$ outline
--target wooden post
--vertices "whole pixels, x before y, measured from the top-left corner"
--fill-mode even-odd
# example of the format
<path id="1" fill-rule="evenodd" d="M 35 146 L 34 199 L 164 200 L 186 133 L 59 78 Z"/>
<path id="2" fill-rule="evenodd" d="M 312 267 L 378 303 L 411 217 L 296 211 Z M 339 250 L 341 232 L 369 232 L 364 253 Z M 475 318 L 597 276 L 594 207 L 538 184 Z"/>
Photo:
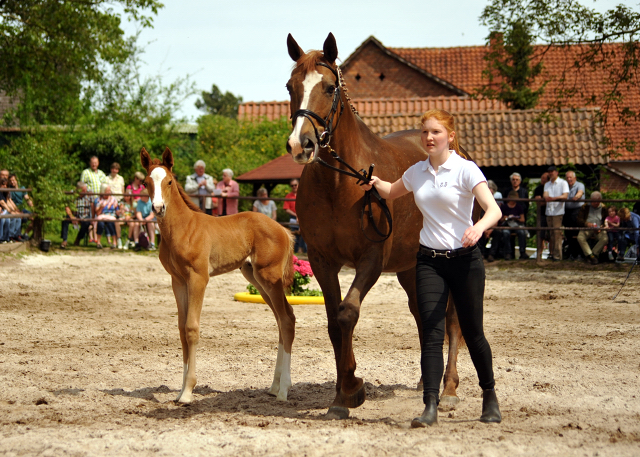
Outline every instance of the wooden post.
<path id="1" fill-rule="evenodd" d="M 536 261 L 537 265 L 542 263 L 542 253 L 544 244 L 544 240 L 542 239 L 541 212 L 542 202 L 536 202 L 536 226 L 537 230 L 536 237 L 537 250 Z"/>

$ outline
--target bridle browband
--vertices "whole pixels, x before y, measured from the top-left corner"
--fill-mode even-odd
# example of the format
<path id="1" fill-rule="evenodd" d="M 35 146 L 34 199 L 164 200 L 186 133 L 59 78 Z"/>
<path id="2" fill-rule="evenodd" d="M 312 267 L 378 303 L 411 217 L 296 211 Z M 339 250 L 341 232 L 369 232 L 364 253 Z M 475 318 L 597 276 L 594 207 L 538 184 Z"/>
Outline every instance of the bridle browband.
<path id="1" fill-rule="evenodd" d="M 375 164 L 371 164 L 368 171 L 364 169 L 357 171 L 340 157 L 331 147 L 329 143 L 337 127 L 344 109 L 344 103 L 341 96 L 341 88 L 342 80 L 340 76 L 340 72 L 324 62 L 317 62 L 316 65 L 322 66 L 330 70 L 336 78 L 336 83 L 331 108 L 328 114 L 324 119 L 314 112 L 307 109 L 300 109 L 292 114 L 292 123 L 294 127 L 298 118 L 302 116 L 309 120 L 314 130 L 318 146 L 322 148 L 327 148 L 335 160 L 347 167 L 349 171 L 331 165 L 318 156 L 315 161 L 339 173 L 354 177 L 357 181 L 356 185 L 369 184 Z M 384 198 L 381 197 L 376 188 L 372 186 L 370 190 L 365 192 L 364 200 L 361 215 L 361 228 L 366 239 L 373 242 L 383 242 L 389 238 L 392 232 L 392 216 Z M 374 222 L 372 211 L 372 195 L 376 198 L 389 224 L 389 229 L 387 233 L 382 233 Z M 364 230 L 364 214 L 367 207 L 370 224 L 381 238 L 380 240 L 373 240 L 369 238 Z M 320 134 L 312 119 L 325 129 Z M 341 107 L 338 115 L 338 105 Z M 334 122 L 337 113 L 337 118 Z"/>

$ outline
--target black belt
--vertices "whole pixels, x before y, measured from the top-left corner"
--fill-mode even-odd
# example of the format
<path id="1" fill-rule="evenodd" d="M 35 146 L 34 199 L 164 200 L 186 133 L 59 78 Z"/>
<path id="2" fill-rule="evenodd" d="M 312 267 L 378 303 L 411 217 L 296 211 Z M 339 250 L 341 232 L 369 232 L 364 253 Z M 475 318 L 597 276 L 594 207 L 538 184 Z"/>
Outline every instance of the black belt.
<path id="1" fill-rule="evenodd" d="M 478 247 L 475 245 L 468 247 L 451 250 L 443 250 L 433 249 L 420 245 L 419 252 L 424 255 L 434 258 L 439 257 L 444 257 L 449 259 L 465 255 L 471 253 Z"/>

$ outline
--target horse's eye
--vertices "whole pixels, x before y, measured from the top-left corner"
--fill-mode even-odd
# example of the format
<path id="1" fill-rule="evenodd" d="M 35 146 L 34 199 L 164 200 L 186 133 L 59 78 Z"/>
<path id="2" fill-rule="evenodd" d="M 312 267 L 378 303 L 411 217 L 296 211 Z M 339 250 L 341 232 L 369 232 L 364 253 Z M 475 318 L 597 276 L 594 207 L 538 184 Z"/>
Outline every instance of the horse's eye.
<path id="1" fill-rule="evenodd" d="M 168 184 L 169 185 L 173 184 L 172 183 L 171 179 Z"/>
<path id="2" fill-rule="evenodd" d="M 335 87 L 334 85 L 330 85 L 329 87 L 328 85 L 327 92 L 329 94 L 333 94 L 334 90 L 335 92 Z"/>

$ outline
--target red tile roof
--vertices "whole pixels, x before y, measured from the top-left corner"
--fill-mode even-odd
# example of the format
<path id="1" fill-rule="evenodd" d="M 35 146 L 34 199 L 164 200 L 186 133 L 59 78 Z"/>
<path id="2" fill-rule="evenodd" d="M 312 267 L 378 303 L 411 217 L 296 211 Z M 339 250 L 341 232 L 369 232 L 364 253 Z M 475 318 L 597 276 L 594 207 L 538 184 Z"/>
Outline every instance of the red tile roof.
<path id="1" fill-rule="evenodd" d="M 608 73 L 606 69 L 591 70 L 586 68 L 577 73 L 572 66 L 581 53 L 587 50 L 587 46 L 543 46 L 539 45 L 535 47 L 536 60 L 542 58 L 544 67 L 543 72 L 538 78 L 538 84 L 534 84 L 533 89 L 538 88 L 542 81 L 549 81 L 540 100 L 539 107 L 544 108 L 554 102 L 557 92 L 562 89 L 562 76 L 566 74 L 566 80 L 571 82 L 571 86 L 575 85 L 579 95 L 574 98 L 569 106 L 578 107 L 593 106 L 592 96 L 599 103 L 605 91 L 612 87 L 607 82 Z M 404 59 L 470 93 L 489 81 L 481 74 L 486 66 L 484 58 L 488 48 L 483 46 L 448 48 L 387 48 Z M 640 160 L 640 122 L 635 120 L 626 125 L 615 116 L 611 114 L 606 126 L 605 130 L 615 146 L 619 146 L 626 138 L 639 142 L 634 153 L 622 149 L 618 150 L 619 156 L 613 156 L 611 160 Z M 640 92 L 638 88 L 623 84 L 619 88 L 625 97 L 624 106 L 636 107 L 640 106 Z M 620 48 L 620 44 L 609 44 L 604 46 L 607 52 L 615 51 Z M 620 62 L 622 58 L 619 51 L 614 58 Z"/>
<path id="2" fill-rule="evenodd" d="M 293 178 L 300 179 L 304 166 L 294 162 L 290 154 L 286 154 L 271 161 L 259 167 L 241 175 L 234 179 L 239 182 L 251 182 L 258 181 L 262 183 L 277 182 L 287 182 Z"/>

